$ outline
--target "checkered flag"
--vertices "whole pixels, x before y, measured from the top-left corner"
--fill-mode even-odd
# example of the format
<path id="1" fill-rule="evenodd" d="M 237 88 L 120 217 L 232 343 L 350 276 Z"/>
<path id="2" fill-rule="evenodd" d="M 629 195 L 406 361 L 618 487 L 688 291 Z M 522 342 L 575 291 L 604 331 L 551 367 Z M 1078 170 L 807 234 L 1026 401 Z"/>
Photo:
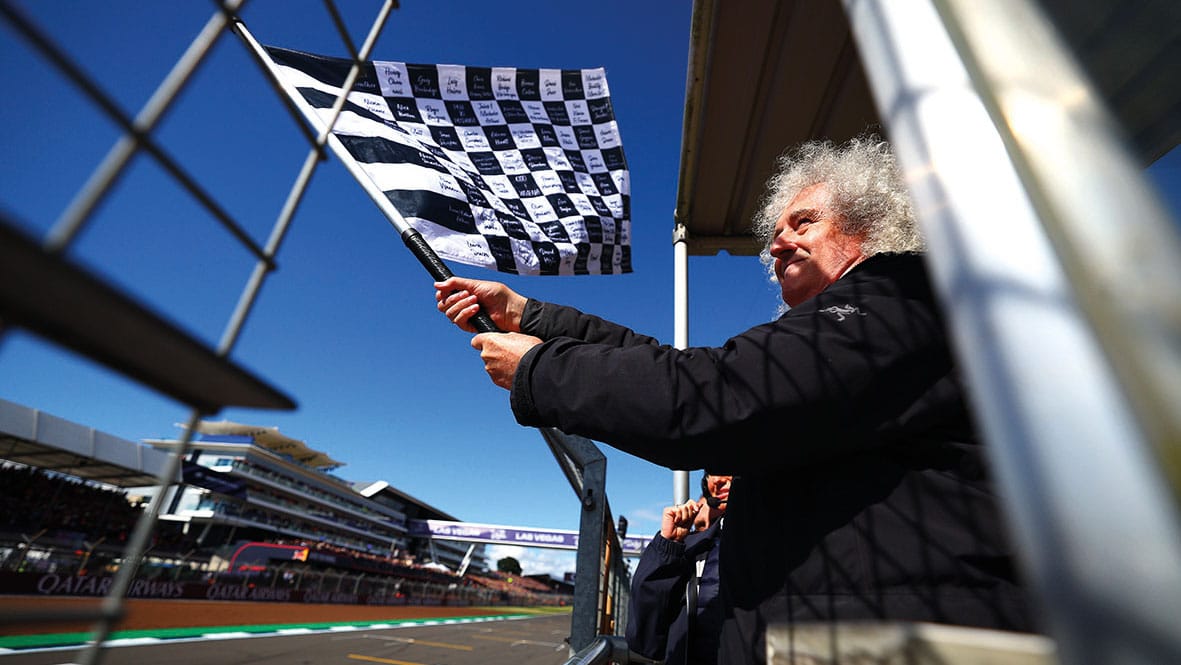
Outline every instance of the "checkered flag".
<path id="1" fill-rule="evenodd" d="M 443 258 L 515 274 L 613 274 L 630 272 L 630 190 L 629 175 L 604 71 L 426 65 L 377 61 L 365 63 L 328 142 L 383 210 L 390 204 Z M 326 124 L 352 62 L 266 46 L 274 71 L 293 101 L 318 129 Z"/>

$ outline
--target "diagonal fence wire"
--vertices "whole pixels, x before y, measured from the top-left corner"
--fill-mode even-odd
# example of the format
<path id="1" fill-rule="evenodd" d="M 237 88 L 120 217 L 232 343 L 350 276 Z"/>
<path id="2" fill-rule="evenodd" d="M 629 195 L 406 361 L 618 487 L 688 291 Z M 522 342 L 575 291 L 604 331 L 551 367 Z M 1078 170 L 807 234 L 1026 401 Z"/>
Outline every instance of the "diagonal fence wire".
<path id="1" fill-rule="evenodd" d="M 10 23 L 23 33 L 34 46 L 103 111 L 122 128 L 125 134 L 104 163 L 91 177 L 91 183 L 103 183 L 100 189 L 92 191 L 88 185 L 55 228 L 46 244 L 46 248 L 57 253 L 64 252 L 121 174 L 137 149 L 148 153 L 254 255 L 261 259 L 266 258 L 261 248 L 203 187 L 152 139 L 150 132 L 172 100 L 164 102 L 154 118 L 143 112 L 137 120 L 130 117 L 64 53 L 62 49 L 22 14 L 7 4 L 0 4 L 0 11 Z M 183 74 L 186 80 L 192 71 Z"/>
<path id="2" fill-rule="evenodd" d="M 277 252 L 319 161 L 324 160 L 324 149 L 332 130 L 347 100 L 347 95 L 360 74 L 362 63 L 368 57 L 390 14 L 397 5 L 396 0 L 385 0 L 360 51 L 355 54 L 353 63 L 342 86 L 342 92 L 333 105 L 330 116 L 323 131 L 317 136 L 292 187 L 275 223 L 266 249 L 267 253 Z M 260 261 L 251 276 L 219 345 L 219 353 L 228 352 L 236 342 L 242 326 L 256 299 L 266 272 L 267 265 Z M 273 74 L 250 44 L 253 40 L 242 21 L 235 17 L 233 25 L 236 32 L 246 44 L 255 61 L 271 79 L 276 93 L 290 105 L 290 101 L 280 88 Z M 333 6 L 332 15 L 338 16 Z M 343 34 L 343 26 L 338 22 Z M 303 125 L 304 121 L 300 120 L 298 124 Z"/>
<path id="3" fill-rule="evenodd" d="M 362 47 L 355 57 L 340 97 L 333 108 L 333 113 L 324 131 L 315 141 L 273 227 L 264 255 L 260 259 L 246 285 L 218 346 L 218 355 L 225 357 L 231 352 L 268 273 L 318 163 L 323 157 L 323 147 L 347 99 L 348 92 L 359 75 L 363 60 L 367 58 L 396 3 L 392 0 L 385 0 Z M 104 599 L 103 616 L 95 627 L 93 637 L 79 661 L 83 665 L 93 665 L 99 662 L 103 643 L 110 632 L 117 617 L 121 615 L 126 592 L 140 564 L 144 547 L 157 518 L 167 489 L 174 481 L 202 414 L 194 408 L 184 435 L 171 455 L 159 480 L 160 489 L 137 524 L 109 595 Z M 224 27 L 232 25 L 240 36 L 248 34 L 235 12 L 242 2 L 230 1 L 221 3 L 218 14 L 209 23 L 219 22 Z"/>
<path id="4" fill-rule="evenodd" d="M 35 48 L 123 129 L 123 133 L 51 229 L 43 243 L 46 250 L 60 255 L 68 249 L 125 171 L 132 158 L 141 151 L 148 153 L 256 257 L 257 263 L 230 318 L 216 351 L 223 358 L 231 352 L 268 273 L 275 269 L 275 258 L 318 162 L 325 158 L 324 145 L 354 83 L 397 1 L 384 1 L 361 48 L 355 46 L 333 1 L 324 2 L 354 62 L 326 129 L 317 136 L 306 124 L 281 89 L 273 74 L 247 45 L 272 87 L 296 120 L 296 125 L 312 146 L 274 224 L 266 246 L 261 248 L 210 194 L 155 142 L 151 135 L 223 33 L 232 28 L 247 42 L 245 29 L 237 15 L 246 0 L 219 0 L 217 9 L 134 120 L 130 117 L 37 26 L 6 1 L 0 3 L 0 14 L 32 43 Z M 139 568 L 168 490 L 178 481 L 182 461 L 202 417 L 214 414 L 193 408 L 181 439 L 155 481 L 158 489 L 136 523 L 110 589 L 97 613 L 92 613 L 86 618 L 97 618 L 92 637 L 77 661 L 89 665 L 99 662 L 105 641 L 125 611 L 125 596 Z M 77 619 L 73 615 L 46 619 Z"/>

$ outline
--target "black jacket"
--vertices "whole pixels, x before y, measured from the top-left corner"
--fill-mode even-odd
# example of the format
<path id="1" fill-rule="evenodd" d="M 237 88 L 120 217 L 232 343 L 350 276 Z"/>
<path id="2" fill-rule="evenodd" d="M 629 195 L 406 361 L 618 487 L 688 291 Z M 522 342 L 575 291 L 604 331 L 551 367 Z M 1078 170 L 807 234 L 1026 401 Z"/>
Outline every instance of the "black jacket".
<path id="1" fill-rule="evenodd" d="M 674 349 L 575 310 L 530 302 L 521 329 L 547 341 L 526 353 L 515 376 L 511 400 L 518 422 L 584 435 L 670 468 L 705 468 L 734 475 L 721 549 L 721 586 L 726 615 L 719 662 L 764 662 L 763 632 L 771 622 L 872 618 L 929 621 L 1024 630 L 1032 628 L 1025 601 L 1015 579 L 1005 533 L 940 315 L 919 255 L 878 255 L 862 263 L 821 293 L 773 322 L 750 329 L 717 348 Z"/>
<path id="2" fill-rule="evenodd" d="M 721 599 L 719 595 L 718 546 L 721 522 L 717 521 L 706 530 L 688 535 L 683 542 L 670 541 L 658 534 L 651 540 L 641 556 L 632 578 L 626 637 L 630 649 L 646 657 L 673 665 L 714 663 L 722 619 Z M 687 612 L 686 589 L 691 580 L 695 579 L 698 559 L 704 559 L 704 569 L 697 583 L 692 622 Z"/>

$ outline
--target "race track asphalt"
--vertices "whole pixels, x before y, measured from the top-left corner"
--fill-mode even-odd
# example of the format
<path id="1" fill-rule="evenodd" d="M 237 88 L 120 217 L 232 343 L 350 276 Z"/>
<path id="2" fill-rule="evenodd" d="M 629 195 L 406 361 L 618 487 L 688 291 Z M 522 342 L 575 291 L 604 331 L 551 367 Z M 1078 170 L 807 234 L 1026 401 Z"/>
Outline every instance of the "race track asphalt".
<path id="1" fill-rule="evenodd" d="M 184 616 L 186 627 L 129 628 L 132 624 L 124 622 L 104 647 L 101 662 L 107 665 L 161 663 L 181 665 L 268 663 L 288 665 L 312 663 L 415 665 L 560 665 L 571 655 L 566 640 L 571 628 L 569 612 L 530 611 L 519 608 L 381 608 L 336 605 L 284 608 L 275 603 L 217 603 L 187 609 L 171 606 L 167 612 L 162 609 L 168 601 L 156 601 L 136 612 L 142 622 L 174 623 L 160 620 L 168 614 Z M 77 661 L 85 632 L 63 641 L 63 633 L 31 633 L 26 629 L 14 635 L 14 625 L 7 625 L 0 640 L 0 665 L 51 665 Z M 295 610 L 303 611 L 304 622 L 290 621 Z M 242 612 L 254 617 L 255 623 L 240 622 Z M 402 617 L 394 617 L 390 610 L 402 610 Z M 406 617 L 410 613 L 436 616 Z M 491 614 L 492 610 L 517 614 Z"/>

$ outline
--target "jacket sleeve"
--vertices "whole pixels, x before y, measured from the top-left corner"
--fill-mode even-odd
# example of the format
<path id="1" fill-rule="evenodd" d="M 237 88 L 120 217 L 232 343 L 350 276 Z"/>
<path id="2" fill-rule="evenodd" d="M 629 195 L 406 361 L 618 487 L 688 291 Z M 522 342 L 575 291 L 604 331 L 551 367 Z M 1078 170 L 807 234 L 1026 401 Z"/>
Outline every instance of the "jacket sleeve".
<path id="1" fill-rule="evenodd" d="M 752 472 L 773 465 L 796 465 L 887 441 L 891 427 L 926 397 L 932 385 L 952 370 L 943 330 L 929 299 L 903 296 L 863 280 L 851 280 L 841 288 L 832 287 L 772 323 L 757 326 L 715 348 L 675 349 L 654 344 L 614 346 L 573 337 L 553 336 L 524 355 L 514 378 L 510 400 L 518 422 L 524 425 L 556 427 L 565 432 L 586 436 L 669 468 L 719 468 L 733 473 Z"/>
<path id="2" fill-rule="evenodd" d="M 546 340 L 558 337 L 567 337 L 587 342 L 616 347 L 643 345 L 659 346 L 659 342 L 654 338 L 639 334 L 625 327 L 595 316 L 587 314 L 573 308 L 529 299 L 522 314 L 520 326 L 522 332 Z"/>
<path id="3" fill-rule="evenodd" d="M 690 576 L 693 559 L 686 556 L 686 544 L 668 540 L 657 534 L 645 550 L 632 577 L 626 637 L 630 650 L 657 661 L 664 659 L 671 631 L 684 632 L 679 616 L 684 612 L 684 592 Z M 678 635 L 672 635 L 671 640 L 679 639 Z"/>

